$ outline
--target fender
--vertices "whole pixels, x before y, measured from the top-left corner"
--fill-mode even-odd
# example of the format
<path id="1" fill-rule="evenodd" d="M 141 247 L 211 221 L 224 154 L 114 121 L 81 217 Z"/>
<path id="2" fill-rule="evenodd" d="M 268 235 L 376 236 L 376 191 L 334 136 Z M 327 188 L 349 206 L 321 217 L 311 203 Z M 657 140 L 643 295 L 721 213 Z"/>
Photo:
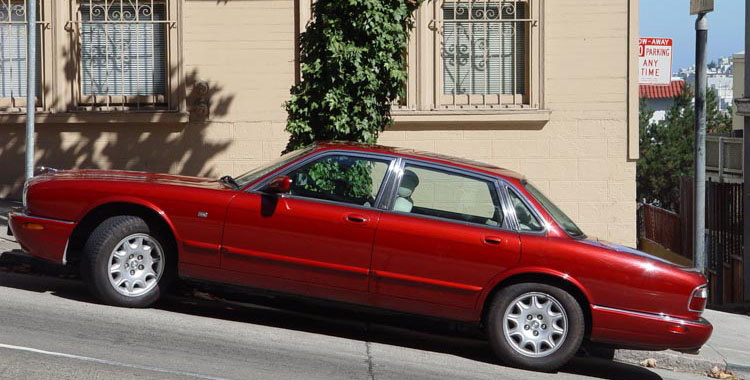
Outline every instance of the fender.
<path id="1" fill-rule="evenodd" d="M 550 268 L 537 266 L 523 266 L 510 269 L 497 275 L 489 281 L 483 288 L 479 296 L 475 305 L 475 319 L 480 321 L 486 299 L 498 284 L 513 276 L 520 275 L 527 275 L 540 274 L 547 275 L 558 278 L 563 281 L 567 282 L 579 289 L 587 300 L 590 305 L 594 305 L 590 294 L 584 286 L 576 279 L 568 274 Z"/>
<path id="2" fill-rule="evenodd" d="M 179 244 L 182 240 L 172 221 L 165 211 L 160 208 L 153 203 L 137 197 L 117 195 L 119 196 L 111 196 L 99 199 L 91 203 L 76 217 L 76 221 L 79 222 L 93 210 L 101 206 L 112 203 L 129 203 L 139 205 L 150 209 L 158 214 L 167 224 L 174 235 L 175 238 L 178 243 L 178 249 L 180 249 Z"/>

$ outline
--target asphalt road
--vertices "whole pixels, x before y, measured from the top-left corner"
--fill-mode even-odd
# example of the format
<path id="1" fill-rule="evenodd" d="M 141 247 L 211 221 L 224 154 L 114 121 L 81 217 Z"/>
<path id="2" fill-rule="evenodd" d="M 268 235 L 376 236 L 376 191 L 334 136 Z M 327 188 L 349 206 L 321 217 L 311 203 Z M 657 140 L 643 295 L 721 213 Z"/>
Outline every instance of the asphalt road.
<path id="1" fill-rule="evenodd" d="M 238 379 L 583 379 L 705 379 L 705 376 L 650 369 L 597 359 L 576 359 L 559 373 L 547 375 L 500 366 L 491 356 L 487 342 L 453 331 L 450 327 L 414 318 L 365 314 L 326 307 L 299 305 L 285 300 L 287 307 L 279 308 L 277 301 L 257 302 L 253 305 L 240 305 L 205 301 L 173 296 L 153 309 L 123 309 L 96 304 L 79 281 L 34 275 L 0 272 L 0 379 Z"/>

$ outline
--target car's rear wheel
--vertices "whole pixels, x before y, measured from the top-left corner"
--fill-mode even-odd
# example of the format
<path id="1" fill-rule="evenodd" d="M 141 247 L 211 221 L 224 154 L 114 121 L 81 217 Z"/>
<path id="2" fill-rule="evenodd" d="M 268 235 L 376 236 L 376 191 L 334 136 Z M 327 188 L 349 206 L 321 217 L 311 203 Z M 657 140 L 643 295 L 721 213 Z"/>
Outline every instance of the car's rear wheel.
<path id="1" fill-rule="evenodd" d="M 574 297 L 560 288 L 540 283 L 523 283 L 512 285 L 502 289 L 495 294 L 488 316 L 488 332 L 490 343 L 497 356 L 505 363 L 513 366 L 540 371 L 554 371 L 566 363 L 577 351 L 583 339 L 585 327 L 584 317 L 580 306 Z"/>
<path id="2" fill-rule="evenodd" d="M 83 274 L 93 294 L 102 301 L 111 305 L 129 307 L 146 307 L 156 302 L 174 277 L 174 264 L 170 254 L 172 248 L 168 241 L 157 231 L 153 229 L 141 218 L 134 216 L 117 216 L 106 219 L 93 231 L 84 247 L 84 257 Z"/>

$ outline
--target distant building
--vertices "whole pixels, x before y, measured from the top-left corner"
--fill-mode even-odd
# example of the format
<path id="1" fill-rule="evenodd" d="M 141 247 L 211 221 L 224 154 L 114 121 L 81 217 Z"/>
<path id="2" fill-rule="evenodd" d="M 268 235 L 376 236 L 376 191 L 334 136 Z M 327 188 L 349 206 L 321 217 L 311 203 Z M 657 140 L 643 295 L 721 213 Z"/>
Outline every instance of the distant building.
<path id="1" fill-rule="evenodd" d="M 723 57 L 715 61 L 710 63 L 707 69 L 707 88 L 714 91 L 717 97 L 719 104 L 719 109 L 723 111 L 728 111 L 728 107 L 732 105 L 734 96 L 733 91 L 733 72 L 734 74 L 733 60 L 728 57 Z M 695 82 L 695 65 L 692 65 L 687 68 L 682 68 L 677 71 L 676 76 L 693 86 Z"/>
<path id="2" fill-rule="evenodd" d="M 684 90 L 684 86 L 685 82 L 681 79 L 673 78 L 670 85 L 639 85 L 639 98 L 646 98 L 647 107 L 655 112 L 650 120 L 651 124 L 665 119 L 666 111 L 673 105 L 675 97 L 681 95 Z"/>

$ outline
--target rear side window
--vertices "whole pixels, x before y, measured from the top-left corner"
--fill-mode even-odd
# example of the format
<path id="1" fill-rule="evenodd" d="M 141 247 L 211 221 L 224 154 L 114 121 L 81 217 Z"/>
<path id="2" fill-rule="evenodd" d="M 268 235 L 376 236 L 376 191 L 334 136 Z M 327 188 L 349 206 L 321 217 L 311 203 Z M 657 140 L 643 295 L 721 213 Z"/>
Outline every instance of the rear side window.
<path id="1" fill-rule="evenodd" d="M 395 201 L 392 207 L 393 211 L 436 217 L 490 226 L 503 226 L 504 217 L 496 188 L 493 182 L 436 169 L 406 164 L 397 192 Z"/>
<path id="2" fill-rule="evenodd" d="M 529 208 L 514 191 L 509 189 L 508 193 L 513 207 L 514 208 L 520 231 L 542 231 L 544 228 L 542 224 Z"/>

